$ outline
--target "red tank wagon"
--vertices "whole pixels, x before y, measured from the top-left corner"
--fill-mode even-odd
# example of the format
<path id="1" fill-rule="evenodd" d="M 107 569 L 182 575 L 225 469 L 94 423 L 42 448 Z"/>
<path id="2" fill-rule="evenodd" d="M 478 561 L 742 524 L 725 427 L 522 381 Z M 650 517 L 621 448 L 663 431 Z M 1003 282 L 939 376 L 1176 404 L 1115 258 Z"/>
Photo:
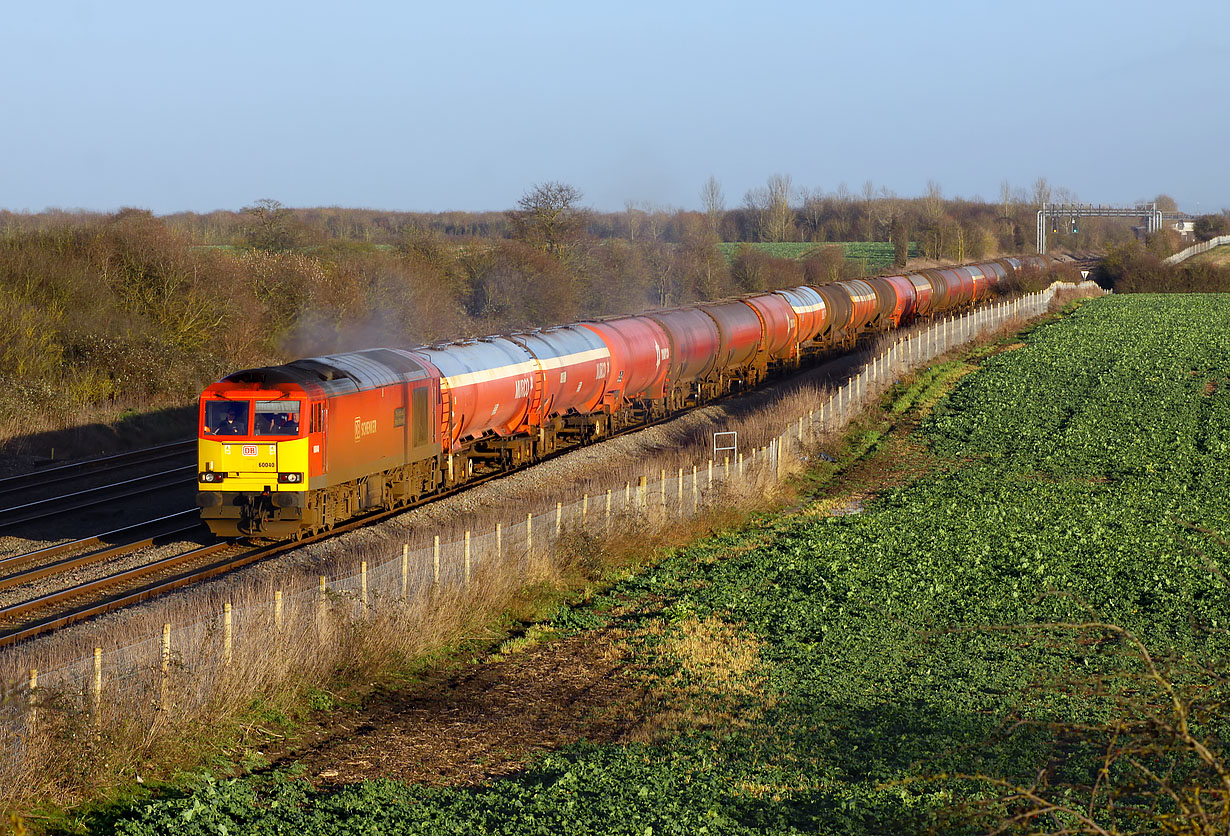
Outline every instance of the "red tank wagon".
<path id="1" fill-rule="evenodd" d="M 871 279 L 793 288 L 734 299 L 516 334 L 406 349 L 375 349 L 315 358 L 233 374 L 204 390 L 200 401 L 198 499 L 204 519 L 218 535 L 290 538 L 324 530 L 365 510 L 400 506 L 459 484 L 478 473 L 505 470 L 625 427 L 642 425 L 682 409 L 752 386 L 773 371 L 797 366 L 801 354 L 852 347 L 862 331 L 879 331 L 968 306 L 987 297 L 998 282 L 1022 271 L 1046 268 L 1045 258 L 1027 257 Z"/>
<path id="2" fill-rule="evenodd" d="M 769 360 L 798 359 L 798 321 L 789 301 L 783 296 L 777 293 L 771 293 L 746 297 L 742 301 L 756 313 L 760 320 L 761 338 L 758 350 L 766 355 Z"/>
<path id="3" fill-rule="evenodd" d="M 824 297 L 815 289 L 806 285 L 774 292 L 787 300 L 796 319 L 796 338 L 799 345 L 809 343 L 825 330 L 827 322 L 827 314 Z"/>

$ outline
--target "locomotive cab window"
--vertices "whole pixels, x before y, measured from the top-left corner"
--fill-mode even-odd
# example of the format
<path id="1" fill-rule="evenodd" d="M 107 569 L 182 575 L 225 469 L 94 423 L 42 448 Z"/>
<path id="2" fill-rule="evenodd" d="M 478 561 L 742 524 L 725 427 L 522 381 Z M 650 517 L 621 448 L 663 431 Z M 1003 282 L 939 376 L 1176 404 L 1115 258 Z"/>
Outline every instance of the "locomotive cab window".
<path id="1" fill-rule="evenodd" d="M 248 435 L 248 402 L 216 401 L 208 401 L 205 406 L 205 416 L 203 429 L 206 434 L 223 435 Z"/>
<path id="2" fill-rule="evenodd" d="M 256 405 L 255 428 L 255 434 L 265 436 L 297 436 L 299 432 L 299 421 L 300 403 L 296 401 L 258 401 Z"/>

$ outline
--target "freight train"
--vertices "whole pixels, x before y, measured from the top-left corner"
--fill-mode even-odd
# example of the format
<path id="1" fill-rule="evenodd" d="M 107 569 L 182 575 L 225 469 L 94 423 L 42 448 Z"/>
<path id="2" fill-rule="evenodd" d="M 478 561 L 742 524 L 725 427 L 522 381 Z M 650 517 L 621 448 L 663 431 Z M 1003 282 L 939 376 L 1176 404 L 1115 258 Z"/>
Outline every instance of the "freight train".
<path id="1" fill-rule="evenodd" d="M 323 531 L 364 512 L 408 505 L 491 472 L 516 468 L 567 447 L 587 443 L 624 429 L 657 421 L 678 411 L 757 386 L 769 376 L 798 368 L 807 355 L 852 348 L 861 336 L 888 331 L 916 320 L 972 307 L 992 294 L 997 283 L 1020 270 L 1045 268 L 1045 258 L 1032 256 L 776 291 L 506 335 L 409 348 L 374 348 L 237 372 L 206 388 L 199 402 L 198 504 L 204 521 L 217 536 L 296 539 Z"/>

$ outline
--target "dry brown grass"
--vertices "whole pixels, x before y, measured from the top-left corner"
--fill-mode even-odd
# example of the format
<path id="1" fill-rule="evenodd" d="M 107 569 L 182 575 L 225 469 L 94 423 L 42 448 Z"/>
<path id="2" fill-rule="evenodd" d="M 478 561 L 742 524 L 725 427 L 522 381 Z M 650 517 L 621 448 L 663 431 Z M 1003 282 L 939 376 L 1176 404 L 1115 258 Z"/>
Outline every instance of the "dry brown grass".
<path id="1" fill-rule="evenodd" d="M 647 711 L 629 737 L 631 741 L 653 743 L 673 736 L 683 729 L 746 727 L 753 718 L 747 714 L 748 697 L 761 693 L 764 678 L 756 672 L 760 662 L 761 642 L 736 626 L 712 617 L 701 619 L 687 617 L 674 624 L 661 620 L 651 621 L 639 638 L 650 636 L 660 638 L 665 656 L 679 666 L 671 675 L 654 678 L 646 703 Z M 772 700 L 763 697 L 755 702 L 758 712 L 772 704 Z"/>
<path id="2" fill-rule="evenodd" d="M 701 469 L 702 502 L 692 515 L 690 485 L 682 512 L 675 507 L 677 484 L 668 478 L 670 509 L 655 507 L 660 494 L 650 491 L 645 506 L 615 513 L 609 530 L 595 498 L 589 525 L 571 519 L 556 540 L 550 511 L 535 521 L 535 554 L 528 556 L 509 525 L 500 562 L 489 552 L 475 554 L 469 588 L 460 583 L 457 542 L 448 529 L 441 531 L 446 582 L 434 591 L 422 566 L 416 566 L 407 598 L 400 597 L 399 543 L 374 544 L 337 558 L 329 570 L 309 568 L 252 583 L 238 577 L 139 607 L 95 625 L 84 625 L 11 650 L 0 657 L 0 681 L 24 684 L 30 667 L 43 668 L 37 692 L 19 685 L 8 691 L 7 756 L 0 761 L 0 804 L 19 805 L 41 797 L 70 805 L 140 776 L 157 778 L 196 765 L 204 754 L 234 744 L 246 727 L 279 726 L 303 711 L 305 703 L 328 701 L 328 693 L 398 674 L 460 646 L 493 646 L 511 625 L 539 618 L 562 594 L 585 595 L 598 585 L 652 559 L 655 549 L 682 542 L 778 502 L 782 493 L 760 457 L 745 463 L 745 478 L 711 488 Z M 455 526 L 481 531 L 504 513 L 484 508 Z M 101 699 L 94 701 L 92 648 L 105 648 Z M 352 574 L 363 560 L 370 566 L 367 604 Z M 174 624 L 165 674 L 160 647 L 162 624 Z M 233 639 L 227 652 L 223 614 L 225 604 L 232 606 Z M 315 590 L 319 573 L 335 578 L 324 595 Z M 273 603 L 278 590 L 284 592 L 279 626 Z M 552 495 L 539 500 L 550 510 Z"/>

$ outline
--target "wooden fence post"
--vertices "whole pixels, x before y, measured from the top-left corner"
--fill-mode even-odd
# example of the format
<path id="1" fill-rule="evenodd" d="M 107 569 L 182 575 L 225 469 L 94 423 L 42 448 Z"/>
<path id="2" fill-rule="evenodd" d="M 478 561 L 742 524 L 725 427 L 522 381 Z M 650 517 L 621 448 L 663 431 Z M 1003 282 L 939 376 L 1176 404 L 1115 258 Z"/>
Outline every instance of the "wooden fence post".
<path id="1" fill-rule="evenodd" d="M 647 476 L 639 476 L 637 486 L 637 511 L 643 514 L 646 510 L 647 504 L 646 494 L 647 490 Z"/>
<path id="2" fill-rule="evenodd" d="M 555 540 L 557 541 L 561 538 L 562 532 L 562 501 L 557 501 L 555 520 Z"/>
<path id="3" fill-rule="evenodd" d="M 283 599 L 283 593 L 280 589 L 274 591 L 274 619 L 276 631 L 280 634 L 283 632 L 284 626 Z"/>
<path id="4" fill-rule="evenodd" d="M 439 592 L 441 567 L 441 550 L 440 537 L 437 533 L 433 538 L 433 594 Z"/>
<path id="5" fill-rule="evenodd" d="M 408 596 L 408 563 L 409 543 L 403 543 L 401 553 L 401 563 L 400 567 L 401 573 L 401 596 L 404 603 Z"/>
<path id="6" fill-rule="evenodd" d="M 527 512 L 526 517 L 526 544 L 527 564 L 532 567 L 533 560 L 532 559 L 533 548 L 532 535 L 532 512 Z"/>
<path id="7" fill-rule="evenodd" d="M 693 464 L 692 467 L 692 483 L 693 513 L 699 513 L 699 494 L 698 471 L 697 465 Z"/>
<path id="8" fill-rule="evenodd" d="M 498 563 L 502 563 L 503 558 L 502 539 L 502 522 L 497 522 L 495 531 L 496 539 L 496 558 Z"/>
<path id="9" fill-rule="evenodd" d="M 361 561 L 360 566 L 361 594 L 361 615 L 364 620 L 368 619 L 369 609 L 368 580 L 368 567 L 366 561 Z"/>
<path id="10" fill-rule="evenodd" d="M 467 589 L 470 586 L 471 576 L 471 530 L 467 529 L 464 533 L 464 584 Z"/>
<path id="11" fill-rule="evenodd" d="M 159 710 L 168 712 L 170 708 L 169 699 L 169 686 L 171 650 L 171 623 L 164 623 L 162 634 L 160 651 L 160 689 Z"/>
<path id="12" fill-rule="evenodd" d="M 93 717 L 93 721 L 96 726 L 101 723 L 102 677 L 102 662 L 103 656 L 101 647 L 94 647 L 94 654 L 93 677 L 91 691 L 91 709 Z"/>
<path id="13" fill-rule="evenodd" d="M 223 665 L 230 666 L 233 656 L 233 633 L 232 604 L 226 601 L 223 606 Z"/>
<path id="14" fill-rule="evenodd" d="M 38 680 L 38 669 L 30 669 L 29 675 L 28 692 L 28 723 L 32 730 L 38 726 L 38 702 L 37 698 Z"/>
<path id="15" fill-rule="evenodd" d="M 582 520 L 583 526 L 588 526 L 589 500 L 589 494 L 587 493 L 583 493 L 582 502 Z"/>
<path id="16" fill-rule="evenodd" d="M 609 532 L 611 522 L 612 508 L 612 489 L 608 488 L 606 491 L 605 500 L 605 529 Z"/>

